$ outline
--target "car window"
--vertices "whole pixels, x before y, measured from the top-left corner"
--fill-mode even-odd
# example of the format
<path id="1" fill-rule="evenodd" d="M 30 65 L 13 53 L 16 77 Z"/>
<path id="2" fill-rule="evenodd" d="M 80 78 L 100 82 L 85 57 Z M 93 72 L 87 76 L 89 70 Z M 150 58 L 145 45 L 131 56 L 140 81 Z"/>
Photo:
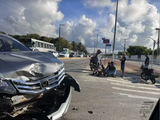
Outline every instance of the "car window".
<path id="1" fill-rule="evenodd" d="M 8 37 L 2 36 L 0 36 L 0 52 L 7 52 L 22 51 L 31 51 L 29 49 L 22 44 L 15 40 Z"/>

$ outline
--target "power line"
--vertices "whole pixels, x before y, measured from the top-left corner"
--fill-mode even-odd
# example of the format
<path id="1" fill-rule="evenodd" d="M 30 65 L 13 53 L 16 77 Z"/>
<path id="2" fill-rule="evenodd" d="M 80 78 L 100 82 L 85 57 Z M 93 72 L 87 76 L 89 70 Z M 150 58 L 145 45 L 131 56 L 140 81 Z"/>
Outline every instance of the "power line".
<path id="1" fill-rule="evenodd" d="M 30 15 L 34 16 L 34 17 L 37 17 L 38 19 L 41 19 L 47 23 L 49 23 L 47 21 L 34 14 L 32 12 L 26 11 L 26 12 L 30 13 Z M 4 5 L 8 6 L 20 12 L 21 12 L 20 10 L 12 6 L 12 5 L 10 5 L 4 2 L 0 1 L 2 4 L 4 4 Z M 45 32 L 47 35 L 51 35 L 51 34 L 48 34 L 48 32 Z M 8 21 L 13 23 L 15 23 L 15 22 L 7 20 Z M 25 27 L 21 25 L 20 26 Z M 1 18 L 2 20 L 3 18 Z M 41 30 L 40 32 L 42 32 Z M 6 20 L 6 19 L 5 19 Z M 17 23 L 16 23 L 17 24 Z M 19 25 L 19 24 L 18 24 Z M 32 29 L 33 30 L 33 29 Z M 38 30 L 39 31 L 39 30 Z"/>
<path id="2" fill-rule="evenodd" d="M 0 1 L 1 3 L 5 4 L 5 5 L 10 7 L 18 11 L 20 12 L 22 11 L 19 11 L 20 10 L 4 2 Z M 33 12 L 25 11 L 31 14 L 33 16 L 38 17 L 36 18 L 41 19 L 45 21 L 47 21 L 34 14 L 32 13 Z"/>
<path id="3" fill-rule="evenodd" d="M 0 19 L 13 23 L 14 23 L 20 26 L 25 28 L 26 29 L 28 29 L 36 31 L 42 32 L 42 31 L 35 29 L 30 28 L 26 28 L 27 27 L 20 24 L 7 19 L 3 18 L 0 17 Z M 47 33 L 46 31 L 45 33 Z M 44 32 L 43 31 L 43 33 L 44 33 Z M 51 35 L 51 34 L 50 33 L 50 35 Z"/>

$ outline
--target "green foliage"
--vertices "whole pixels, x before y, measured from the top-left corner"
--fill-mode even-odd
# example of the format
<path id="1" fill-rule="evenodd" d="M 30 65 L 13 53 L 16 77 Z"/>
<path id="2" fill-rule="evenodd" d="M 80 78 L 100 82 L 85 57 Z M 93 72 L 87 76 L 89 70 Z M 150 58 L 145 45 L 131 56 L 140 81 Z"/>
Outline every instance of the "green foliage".
<path id="1" fill-rule="evenodd" d="M 152 50 L 151 49 L 147 49 L 147 47 L 141 46 L 129 46 L 129 49 L 128 47 L 127 52 L 131 55 L 144 55 L 146 52 L 148 55 L 152 54 Z"/>
<path id="2" fill-rule="evenodd" d="M 60 49 L 60 52 L 63 48 L 67 48 L 71 50 L 72 48 L 72 46 L 69 42 L 69 41 L 61 37 L 59 38 L 54 39 L 56 40 L 51 40 L 52 44 L 53 42 L 56 47 L 58 52 Z"/>
<path id="3" fill-rule="evenodd" d="M 74 41 L 72 41 L 71 45 L 73 46 L 72 49 L 73 51 L 77 51 L 77 47 L 78 47 L 76 42 Z"/>
<path id="4" fill-rule="evenodd" d="M 4 32 L 0 31 L 1 34 L 7 34 Z"/>
<path id="5" fill-rule="evenodd" d="M 157 55 L 157 49 L 154 50 L 154 55 Z M 160 52 L 160 47 L 159 49 L 159 54 Z"/>

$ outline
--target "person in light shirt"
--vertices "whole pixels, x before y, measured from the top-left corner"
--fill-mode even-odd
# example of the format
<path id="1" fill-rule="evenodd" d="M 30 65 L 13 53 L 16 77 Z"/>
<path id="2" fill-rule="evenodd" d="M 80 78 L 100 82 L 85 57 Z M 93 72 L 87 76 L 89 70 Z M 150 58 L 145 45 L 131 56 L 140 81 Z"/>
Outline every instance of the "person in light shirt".
<path id="1" fill-rule="evenodd" d="M 101 55 L 100 54 L 102 53 L 101 50 L 98 49 L 96 55 L 95 55 L 97 62 L 96 68 L 94 69 L 93 73 L 94 75 L 97 71 L 98 72 L 99 65 L 102 64 L 101 59 Z"/>

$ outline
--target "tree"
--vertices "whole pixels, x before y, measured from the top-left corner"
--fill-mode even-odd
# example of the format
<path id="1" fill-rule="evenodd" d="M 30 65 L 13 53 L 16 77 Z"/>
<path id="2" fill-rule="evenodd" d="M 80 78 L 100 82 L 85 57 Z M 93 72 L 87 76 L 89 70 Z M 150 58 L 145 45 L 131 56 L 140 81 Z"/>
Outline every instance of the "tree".
<path id="1" fill-rule="evenodd" d="M 151 49 L 147 49 L 147 47 L 141 46 L 129 46 L 129 48 L 127 50 L 128 53 L 130 53 L 130 55 L 144 55 L 146 53 L 151 54 Z"/>
<path id="2" fill-rule="evenodd" d="M 7 34 L 5 32 L 1 31 L 0 32 L 2 34 Z"/>
<path id="3" fill-rule="evenodd" d="M 77 51 L 77 43 L 74 41 L 72 41 L 71 45 L 73 46 L 72 49 L 73 51 Z"/>
<path id="4" fill-rule="evenodd" d="M 61 37 L 59 38 L 55 38 L 57 39 L 50 41 L 53 42 L 55 44 L 57 51 L 61 50 L 60 51 L 64 48 L 67 48 L 71 50 L 72 48 L 72 46 L 69 42 L 69 41 Z"/>
<path id="5" fill-rule="evenodd" d="M 79 42 L 77 46 L 77 50 L 81 52 L 82 52 L 82 46 L 83 46 L 81 42 Z"/>
<path id="6" fill-rule="evenodd" d="M 32 38 L 40 40 L 42 38 L 37 34 L 28 34 L 27 33 L 26 38 Z"/>

